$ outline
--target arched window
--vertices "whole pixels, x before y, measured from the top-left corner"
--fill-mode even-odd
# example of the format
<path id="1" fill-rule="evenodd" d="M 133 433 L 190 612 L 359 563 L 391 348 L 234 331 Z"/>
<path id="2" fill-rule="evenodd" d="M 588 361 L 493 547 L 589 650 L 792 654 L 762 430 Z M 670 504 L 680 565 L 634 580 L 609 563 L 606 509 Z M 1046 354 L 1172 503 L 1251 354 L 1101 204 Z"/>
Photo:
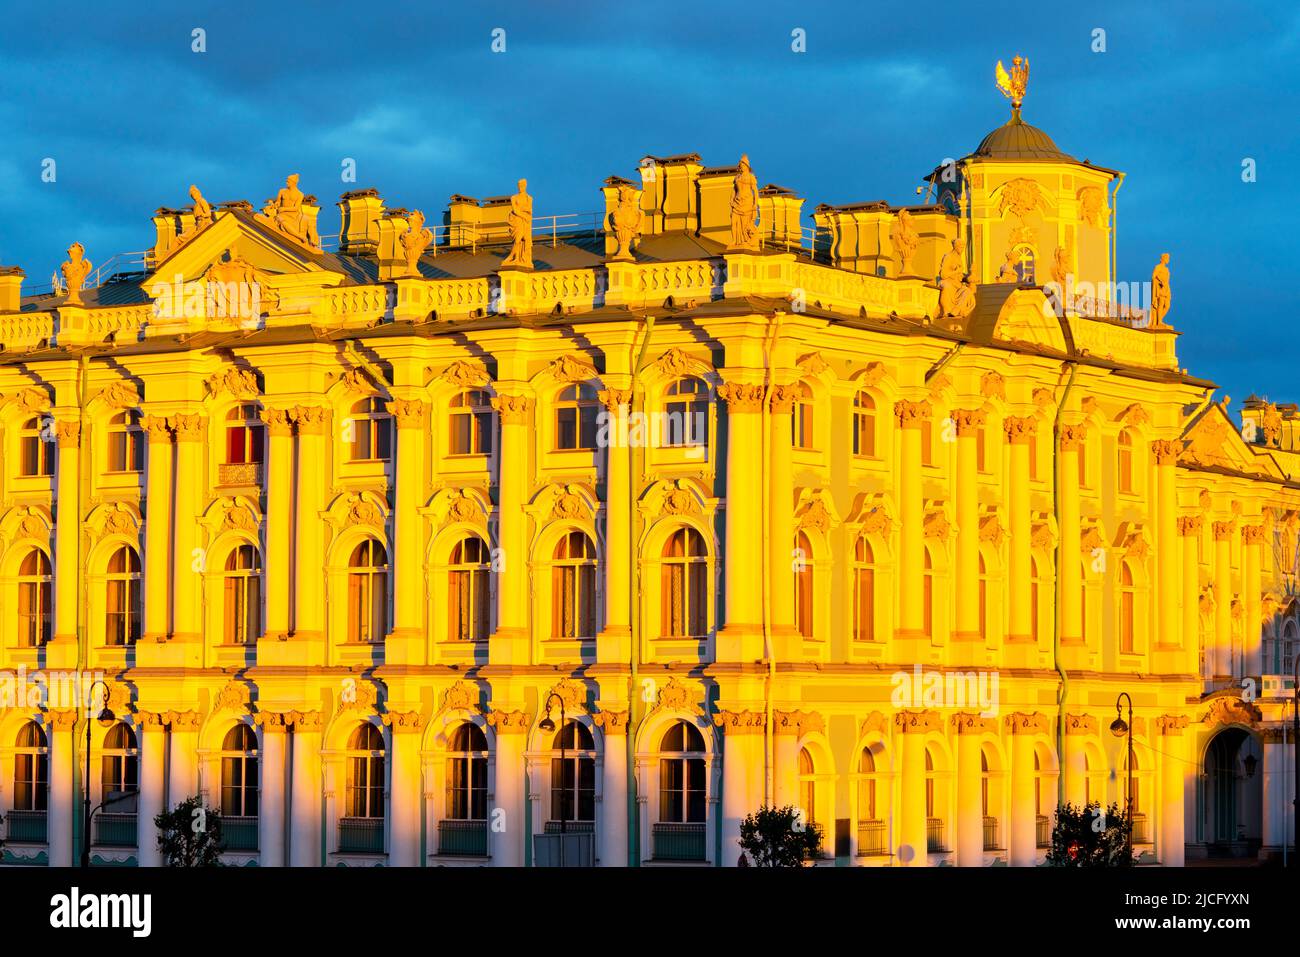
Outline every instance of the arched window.
<path id="1" fill-rule="evenodd" d="M 595 619 L 596 555 L 594 545 L 585 533 L 572 530 L 561 537 L 553 552 L 552 575 L 552 638 L 588 639 L 595 637 Z"/>
<path id="2" fill-rule="evenodd" d="M 876 456 L 876 403 L 872 396 L 864 390 L 859 390 L 854 396 L 853 417 L 853 454 L 858 457 L 871 458 Z"/>
<path id="3" fill-rule="evenodd" d="M 798 531 L 795 542 L 795 621 L 800 634 L 806 638 L 814 638 L 814 571 L 811 544 L 806 534 Z"/>
<path id="4" fill-rule="evenodd" d="M 594 387 L 583 382 L 566 387 L 558 395 L 555 407 L 555 441 L 557 450 L 594 450 L 596 446 L 600 406 Z"/>
<path id="5" fill-rule="evenodd" d="M 811 754 L 805 747 L 799 751 L 798 762 L 800 810 L 803 814 L 804 823 L 816 823 L 817 819 L 816 803 L 817 795 L 815 776 L 815 767 Z"/>
<path id="6" fill-rule="evenodd" d="M 20 728 L 15 742 L 14 765 L 14 787 L 13 810 L 21 812 L 46 812 L 48 805 L 49 771 L 48 743 L 44 730 L 34 722 L 28 721 Z M 10 821 L 10 839 L 14 837 L 15 821 Z"/>
<path id="7" fill-rule="evenodd" d="M 49 558 L 40 549 L 32 549 L 24 558 L 19 568 L 18 591 L 19 645 L 27 647 L 36 647 L 50 640 L 51 634 L 52 571 Z"/>
<path id="8" fill-rule="evenodd" d="M 457 542 L 452 548 L 448 576 L 449 639 L 463 641 L 482 641 L 487 639 L 490 631 L 490 558 L 488 546 L 481 539 L 471 536 Z"/>
<path id="9" fill-rule="evenodd" d="M 981 798 L 982 814 L 986 820 L 985 826 L 987 831 L 987 820 L 990 816 L 990 790 L 991 782 L 990 771 L 987 753 L 981 748 Z M 988 849 L 988 842 L 986 837 L 986 849 Z"/>
<path id="10" fill-rule="evenodd" d="M 1033 285 L 1035 281 L 1035 254 L 1031 246 L 1022 245 L 1015 248 L 1013 257 L 1019 285 Z"/>
<path id="11" fill-rule="evenodd" d="M 485 391 L 472 389 L 459 392 L 451 401 L 449 412 L 449 455 L 483 455 L 491 453 L 493 434 L 493 411 L 489 394 Z"/>
<path id="12" fill-rule="evenodd" d="M 388 586 L 388 561 L 385 546 L 373 539 L 366 539 L 356 546 L 349 560 L 348 577 L 348 640 L 352 642 L 381 642 L 387 634 Z"/>
<path id="13" fill-rule="evenodd" d="M 864 747 L 860 754 L 859 766 L 858 811 L 859 822 L 879 820 L 877 803 L 878 791 L 878 781 L 876 763 L 870 747 Z"/>
<path id="14" fill-rule="evenodd" d="M 124 545 L 118 548 L 109 559 L 106 576 L 106 644 L 114 646 L 130 645 L 139 639 L 140 630 L 141 582 L 139 558 L 133 548 Z"/>
<path id="15" fill-rule="evenodd" d="M 1294 674 L 1294 657 L 1296 653 L 1296 643 L 1297 633 L 1294 619 L 1288 619 L 1283 628 L 1282 641 L 1280 651 L 1280 674 Z"/>
<path id="16" fill-rule="evenodd" d="M 875 573 L 876 569 L 873 550 L 865 536 L 860 536 L 855 545 L 854 568 L 854 638 L 860 641 L 874 641 L 874 620 L 875 614 L 874 601 Z"/>
<path id="17" fill-rule="evenodd" d="M 254 817 L 258 816 L 259 770 L 257 740 L 251 727 L 241 723 L 232 727 L 223 739 L 221 761 L 221 812 L 224 817 Z"/>
<path id="18" fill-rule="evenodd" d="M 53 419 L 47 419 L 48 429 L 43 424 L 41 416 L 34 416 L 24 421 L 18 431 L 20 456 L 21 476 L 51 476 L 54 472 L 54 426 Z"/>
<path id="19" fill-rule="evenodd" d="M 1119 434 L 1117 446 L 1117 482 L 1120 493 L 1130 493 L 1134 492 L 1133 467 L 1133 442 L 1132 435 L 1127 429 Z"/>
<path id="20" fill-rule="evenodd" d="M 232 465 L 263 463 L 264 459 L 264 426 L 260 419 L 258 408 L 252 404 L 241 404 L 233 407 L 226 415 L 226 437 L 225 464 Z"/>
<path id="21" fill-rule="evenodd" d="M 703 537 L 693 528 L 687 526 L 675 530 L 668 538 L 663 548 L 662 587 L 663 614 L 662 631 L 666 637 L 704 637 L 708 630 L 708 576 L 707 553 Z"/>
<path id="22" fill-rule="evenodd" d="M 387 461 L 391 455 L 391 418 L 380 399 L 372 397 L 357 402 L 353 407 L 347 424 L 351 433 L 350 450 L 350 461 Z"/>
<path id="23" fill-rule="evenodd" d="M 981 639 L 987 639 L 989 630 L 988 625 L 988 591 L 989 579 L 986 562 L 982 552 L 978 557 L 978 606 L 979 634 Z"/>
<path id="24" fill-rule="evenodd" d="M 348 756 L 346 770 L 345 817 L 380 819 L 384 818 L 385 754 L 382 732 L 373 724 L 365 721 L 355 729 L 348 742 Z"/>
<path id="25" fill-rule="evenodd" d="M 926 812 L 927 820 L 936 818 L 935 781 L 935 768 L 932 754 L 928 746 L 925 751 L 925 790 Z"/>
<path id="26" fill-rule="evenodd" d="M 703 823 L 705 819 L 705 781 L 704 740 L 698 729 L 685 721 L 679 721 L 670 728 L 661 740 L 659 822 L 664 823 Z"/>
<path id="27" fill-rule="evenodd" d="M 229 644 L 241 644 L 255 641 L 261 634 L 261 571 L 258 551 L 254 546 L 246 544 L 238 546 L 231 551 L 226 561 L 223 574 L 224 641 Z"/>
<path id="28" fill-rule="evenodd" d="M 138 748 L 135 734 L 129 726 L 119 722 L 109 729 L 103 745 L 101 759 L 101 800 L 107 800 L 115 794 L 138 791 Z"/>
<path id="29" fill-rule="evenodd" d="M 795 449 L 813 449 L 815 444 L 814 427 L 814 405 L 812 392 L 808 384 L 800 382 L 794 386 L 796 396 L 792 413 L 792 444 Z"/>
<path id="30" fill-rule="evenodd" d="M 1136 591 L 1132 567 L 1128 561 L 1123 561 L 1120 571 L 1120 652 L 1130 654 L 1135 652 L 1135 605 Z"/>
<path id="31" fill-rule="evenodd" d="M 933 587 L 934 579 L 933 564 L 930 550 L 927 545 L 923 550 L 923 586 L 922 593 L 923 615 L 923 631 L 926 636 L 933 636 L 933 614 L 934 602 Z"/>
<path id="32" fill-rule="evenodd" d="M 675 381 L 669 385 L 665 393 L 665 415 L 663 423 L 661 442 L 664 447 L 705 447 L 708 443 L 710 399 L 708 385 L 698 378 L 686 377 Z"/>
<path id="33" fill-rule="evenodd" d="M 550 818 L 552 822 L 594 822 L 595 782 L 595 746 L 591 732 L 580 722 L 570 719 L 555 735 L 552 745 L 552 752 L 563 752 L 563 756 L 553 756 L 551 760 L 551 795 Z"/>
<path id="34" fill-rule="evenodd" d="M 487 792 L 488 746 L 485 734 L 477 725 L 466 722 L 458 726 L 451 735 L 447 751 L 445 818 L 450 820 L 483 821 L 487 820 Z"/>
<path id="35" fill-rule="evenodd" d="M 1030 559 L 1031 569 L 1030 594 L 1030 634 L 1033 640 L 1037 641 L 1040 633 L 1040 601 L 1043 591 L 1038 558 L 1031 555 Z"/>
<path id="36" fill-rule="evenodd" d="M 125 410 L 111 417 L 108 424 L 108 472 L 142 472 L 144 464 L 144 452 L 143 433 L 139 423 L 139 412 L 132 410 Z"/>

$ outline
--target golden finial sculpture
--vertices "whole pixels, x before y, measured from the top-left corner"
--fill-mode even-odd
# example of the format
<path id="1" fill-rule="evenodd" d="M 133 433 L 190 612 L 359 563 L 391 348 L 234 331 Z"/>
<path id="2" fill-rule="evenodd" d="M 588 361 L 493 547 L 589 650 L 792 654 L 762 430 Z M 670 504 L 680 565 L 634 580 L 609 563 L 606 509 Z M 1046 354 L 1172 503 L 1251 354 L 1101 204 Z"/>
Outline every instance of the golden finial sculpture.
<path id="1" fill-rule="evenodd" d="M 84 258 L 84 246 L 79 242 L 74 242 L 67 251 L 69 260 L 62 264 L 61 271 L 66 285 L 67 295 L 65 305 L 82 305 L 81 290 L 85 280 L 93 267 L 91 262 Z"/>
<path id="2" fill-rule="evenodd" d="M 1027 84 L 1029 73 L 1029 61 L 1017 54 L 1012 61 L 1012 67 L 1009 73 L 1004 67 L 1001 59 L 997 63 L 995 69 L 995 82 L 1000 92 L 1011 101 L 1013 112 L 1018 114 L 1026 93 Z"/>

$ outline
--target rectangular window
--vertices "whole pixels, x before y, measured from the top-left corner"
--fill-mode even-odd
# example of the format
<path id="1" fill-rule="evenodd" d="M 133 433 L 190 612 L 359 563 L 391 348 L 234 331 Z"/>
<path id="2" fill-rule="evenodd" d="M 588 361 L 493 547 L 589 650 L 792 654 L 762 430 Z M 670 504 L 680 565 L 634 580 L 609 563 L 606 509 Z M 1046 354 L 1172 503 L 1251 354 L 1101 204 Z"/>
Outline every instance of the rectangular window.
<path id="1" fill-rule="evenodd" d="M 492 413 L 488 411 L 456 411 L 450 417 L 450 455 L 471 455 L 490 454 L 492 447 L 491 435 Z"/>
<path id="2" fill-rule="evenodd" d="M 854 412 L 853 451 L 854 456 L 870 458 L 875 456 L 874 431 L 874 415 L 866 412 Z"/>
<path id="3" fill-rule="evenodd" d="M 22 476 L 52 476 L 54 471 L 54 443 L 43 439 L 40 435 L 29 435 L 22 438 L 20 448 L 21 472 Z"/>
<path id="4" fill-rule="evenodd" d="M 666 402 L 662 431 L 661 442 L 664 447 L 703 446 L 707 444 L 707 431 L 709 406 L 707 402 L 697 399 Z"/>

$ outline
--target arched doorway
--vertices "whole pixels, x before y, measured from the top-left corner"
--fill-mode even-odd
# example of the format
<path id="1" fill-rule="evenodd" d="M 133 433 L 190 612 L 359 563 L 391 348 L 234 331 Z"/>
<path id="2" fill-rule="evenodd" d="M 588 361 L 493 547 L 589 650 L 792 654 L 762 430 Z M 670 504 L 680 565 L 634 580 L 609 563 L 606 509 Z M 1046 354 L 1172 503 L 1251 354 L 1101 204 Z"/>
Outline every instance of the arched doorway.
<path id="1" fill-rule="evenodd" d="M 1262 830 L 1262 755 L 1258 738 L 1242 727 L 1230 726 L 1218 732 L 1205 750 L 1202 801 L 1202 826 L 1208 852 L 1211 857 L 1255 857 L 1259 852 Z"/>

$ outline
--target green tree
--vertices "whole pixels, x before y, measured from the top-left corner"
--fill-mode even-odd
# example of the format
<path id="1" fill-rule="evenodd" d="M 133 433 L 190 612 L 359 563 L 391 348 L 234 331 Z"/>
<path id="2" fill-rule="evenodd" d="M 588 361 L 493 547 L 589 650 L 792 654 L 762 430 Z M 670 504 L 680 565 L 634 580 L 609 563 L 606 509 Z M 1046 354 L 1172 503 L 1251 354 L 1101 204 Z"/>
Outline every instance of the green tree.
<path id="1" fill-rule="evenodd" d="M 1128 838 L 1128 823 L 1118 804 L 1113 803 L 1103 811 L 1099 804 L 1094 803 L 1081 807 L 1068 804 L 1058 808 L 1052 834 L 1052 845 L 1045 862 L 1050 866 L 1095 868 L 1102 867 L 1129 867 L 1134 865 Z"/>
<path id="2" fill-rule="evenodd" d="M 184 800 L 172 810 L 155 815 L 154 822 L 158 829 L 158 845 L 165 867 L 209 867 L 220 866 L 220 853 L 222 849 L 221 817 L 219 811 L 203 805 L 199 795 Z"/>
<path id="3" fill-rule="evenodd" d="M 746 817 L 741 826 L 740 845 L 750 864 L 761 867 L 802 867 L 806 857 L 817 853 L 821 846 L 822 830 L 819 824 L 804 821 L 802 813 L 792 806 L 779 808 L 762 807 L 756 812 Z"/>

